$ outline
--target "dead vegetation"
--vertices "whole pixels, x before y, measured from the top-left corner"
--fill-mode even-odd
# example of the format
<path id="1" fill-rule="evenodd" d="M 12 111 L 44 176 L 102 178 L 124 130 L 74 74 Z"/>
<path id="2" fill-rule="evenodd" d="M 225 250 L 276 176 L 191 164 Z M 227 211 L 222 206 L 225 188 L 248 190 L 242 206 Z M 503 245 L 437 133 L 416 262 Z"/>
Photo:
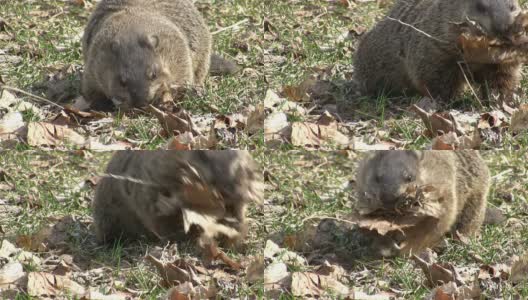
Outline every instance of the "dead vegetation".
<path id="1" fill-rule="evenodd" d="M 262 143 L 263 108 L 260 104 L 263 98 L 263 92 L 260 86 L 262 75 L 257 67 L 261 60 L 257 37 L 262 17 L 257 12 L 262 10 L 258 2 L 242 1 L 229 5 L 214 5 L 207 0 L 196 3 L 205 16 L 214 37 L 215 52 L 234 61 L 239 67 L 238 73 L 228 76 L 209 76 L 202 91 L 189 88 L 183 94 L 179 89 L 164 96 L 165 105 L 159 105 L 158 110 L 140 109 L 128 113 L 92 111 L 88 109 L 80 94 L 80 79 L 82 75 L 82 58 L 80 41 L 88 18 L 98 1 L 55 0 L 51 1 L 8 1 L 3 3 L 0 12 L 2 16 L 0 30 L 0 148 L 24 147 L 28 148 L 108 150 L 135 149 L 216 149 L 235 148 L 254 149 Z"/>
<path id="2" fill-rule="evenodd" d="M 459 234 L 448 235 L 439 246 L 412 257 L 398 257 L 393 259 L 373 260 L 369 257 L 375 249 L 370 238 L 357 234 L 358 227 L 375 230 L 380 234 L 391 234 L 415 223 L 410 217 L 405 220 L 394 218 L 398 222 L 382 221 L 364 211 L 367 216 L 355 219 L 350 216 L 354 211 L 354 175 L 357 164 L 364 154 L 356 152 L 337 151 L 327 152 L 285 151 L 269 154 L 265 166 L 267 174 L 265 212 L 268 216 L 267 227 L 270 233 L 264 252 L 266 267 L 264 273 L 264 286 L 267 294 L 271 297 L 279 295 L 287 299 L 298 297 L 318 297 L 336 299 L 458 299 L 503 298 L 521 299 L 528 295 L 527 274 L 519 275 L 519 271 L 525 267 L 526 246 L 526 181 L 523 174 L 526 170 L 526 154 L 504 151 L 487 151 L 482 154 L 492 172 L 492 185 L 487 206 L 500 210 L 501 219 L 488 216 L 479 238 L 469 238 Z M 441 212 L 426 211 L 429 217 L 442 218 Z M 416 191 L 409 191 L 409 197 L 415 199 Z M 408 202 L 401 208 L 414 209 Z M 418 195 L 418 202 L 425 200 Z"/>
<path id="3" fill-rule="evenodd" d="M 447 105 L 428 98 L 401 97 L 391 98 L 382 95 L 376 99 L 361 97 L 351 79 L 353 74 L 351 67 L 358 41 L 373 23 L 384 15 L 391 3 L 376 1 L 316 1 L 310 4 L 292 0 L 274 6 L 264 29 L 266 71 L 272 83 L 265 99 L 266 118 L 264 127 L 266 144 L 271 147 L 322 149 L 355 149 L 359 150 L 414 149 L 473 149 L 524 148 L 526 144 L 526 135 L 528 108 L 526 104 L 524 82 L 515 95 L 508 95 L 514 101 L 503 101 L 499 99 L 482 99 L 470 84 L 466 94 Z M 460 32 L 459 44 L 466 62 L 524 62 L 526 55 L 526 15 L 522 12 L 508 39 L 501 40 L 490 38 L 475 24 L 468 22 L 461 24 L 453 24 L 453 29 Z"/>
<path id="4" fill-rule="evenodd" d="M 29 151 L 1 152 L 0 159 L 1 175 L 0 182 L 0 291 L 1 298 L 34 299 L 186 299 L 223 298 L 255 298 L 262 294 L 263 247 L 261 226 L 262 212 L 258 205 L 249 204 L 248 217 L 249 234 L 243 242 L 243 250 L 230 251 L 211 245 L 200 250 L 192 240 L 175 243 L 167 243 L 142 240 L 133 243 L 120 241 L 107 245 L 97 244 L 93 228 L 91 205 L 95 188 L 111 155 L 110 152 L 93 154 L 87 151 L 53 152 Z M 188 222 L 208 227 L 210 220 L 191 215 Z"/>

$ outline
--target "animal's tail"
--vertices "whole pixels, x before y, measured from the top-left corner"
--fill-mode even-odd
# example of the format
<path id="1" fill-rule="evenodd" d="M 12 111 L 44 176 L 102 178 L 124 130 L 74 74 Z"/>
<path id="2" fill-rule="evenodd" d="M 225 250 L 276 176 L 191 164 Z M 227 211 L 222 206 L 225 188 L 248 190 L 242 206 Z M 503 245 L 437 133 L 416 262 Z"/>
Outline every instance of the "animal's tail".
<path id="1" fill-rule="evenodd" d="M 236 73 L 239 69 L 239 67 L 232 61 L 224 58 L 217 54 L 212 54 L 210 60 L 210 67 L 209 74 L 214 76 L 219 75 L 230 75 Z"/>

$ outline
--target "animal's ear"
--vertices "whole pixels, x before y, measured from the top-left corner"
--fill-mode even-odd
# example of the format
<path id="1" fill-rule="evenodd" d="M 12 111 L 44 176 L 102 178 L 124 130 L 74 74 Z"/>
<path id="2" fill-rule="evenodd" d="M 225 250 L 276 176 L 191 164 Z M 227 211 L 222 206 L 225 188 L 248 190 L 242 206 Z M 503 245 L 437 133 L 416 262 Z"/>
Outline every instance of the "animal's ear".
<path id="1" fill-rule="evenodd" d="M 141 37 L 139 41 L 140 45 L 144 47 L 149 47 L 147 48 L 155 49 L 158 47 L 159 43 L 159 38 L 157 35 L 151 34 L 153 35 L 143 36 Z"/>

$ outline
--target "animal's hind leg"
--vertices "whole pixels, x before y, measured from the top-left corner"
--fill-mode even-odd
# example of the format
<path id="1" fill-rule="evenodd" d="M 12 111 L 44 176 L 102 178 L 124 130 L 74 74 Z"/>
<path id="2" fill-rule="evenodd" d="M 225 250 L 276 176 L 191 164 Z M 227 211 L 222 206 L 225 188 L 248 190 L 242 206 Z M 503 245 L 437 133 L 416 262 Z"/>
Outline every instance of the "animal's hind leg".
<path id="1" fill-rule="evenodd" d="M 514 92 L 519 87 L 521 78 L 520 69 L 520 65 L 516 64 L 511 64 L 507 65 L 494 65 L 474 73 L 475 81 L 481 85 L 482 92 L 484 97 L 491 100 L 495 96 L 507 102 L 510 102 Z"/>
<path id="2" fill-rule="evenodd" d="M 460 214 L 456 228 L 462 235 L 470 237 L 478 234 L 484 220 L 487 203 L 486 200 L 486 193 L 478 191 L 469 196 L 463 209 Z"/>
<path id="3" fill-rule="evenodd" d="M 462 90 L 463 84 L 463 76 L 462 71 L 459 66 L 451 62 L 451 63 L 442 64 L 438 69 L 420 69 L 416 71 L 412 80 L 415 87 L 420 93 L 423 96 L 442 99 L 441 100 L 446 102 L 451 100 L 456 97 L 458 93 Z"/>
<path id="4" fill-rule="evenodd" d="M 206 53 L 198 53 L 195 55 L 195 59 L 193 63 L 194 71 L 194 80 L 195 84 L 199 86 L 203 86 L 205 79 L 209 72 L 211 55 L 210 51 L 206 51 Z"/>

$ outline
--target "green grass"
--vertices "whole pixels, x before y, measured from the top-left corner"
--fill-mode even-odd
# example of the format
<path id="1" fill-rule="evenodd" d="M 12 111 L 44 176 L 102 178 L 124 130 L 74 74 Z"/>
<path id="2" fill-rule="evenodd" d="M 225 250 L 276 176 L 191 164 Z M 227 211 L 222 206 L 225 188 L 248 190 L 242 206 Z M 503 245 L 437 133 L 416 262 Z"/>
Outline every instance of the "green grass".
<path id="1" fill-rule="evenodd" d="M 81 38 L 90 14 L 95 6 L 93 2 L 87 1 L 90 5 L 86 8 L 77 5 L 72 1 L 47 0 L 29 1 L 1 0 L 0 14 L 9 27 L 5 33 L 13 38 L 6 40 L 0 39 L 0 48 L 6 55 L 18 57 L 20 62 L 0 65 L 0 75 L 7 85 L 26 90 L 39 96 L 47 97 L 45 86 L 50 76 L 61 74 L 67 79 L 71 91 L 63 104 L 71 103 L 73 99 L 80 95 L 79 86 L 79 74 L 82 70 Z M 255 105 L 263 101 L 266 83 L 263 72 L 258 67 L 262 60 L 259 32 L 262 18 L 263 4 L 255 0 L 235 0 L 231 1 L 214 1 L 208 5 L 199 5 L 212 32 L 247 19 L 242 25 L 214 34 L 214 51 L 237 62 L 243 70 L 232 76 L 207 77 L 204 90 L 200 95 L 187 95 L 180 104 L 196 116 L 212 112 L 211 107 L 215 108 L 217 114 L 229 114 L 237 112 L 250 105 Z M 166 140 L 158 134 L 160 127 L 157 120 L 149 115 L 125 119 L 115 124 L 126 127 L 125 138 L 139 142 L 141 149 L 151 149 L 163 147 Z M 261 134 L 249 137 L 240 133 L 242 147 L 259 148 L 262 138 Z M 24 121 L 40 121 L 37 115 L 24 115 Z M 19 94 L 24 99 L 42 107 L 43 103 Z M 234 147 L 220 143 L 217 148 Z M 101 137 L 99 132 L 92 134 Z M 55 102 L 59 99 L 49 99 Z M 45 120 L 49 121 L 49 114 Z"/>
<path id="2" fill-rule="evenodd" d="M 367 97 L 359 98 L 353 93 L 356 89 L 350 82 L 353 72 L 354 54 L 361 36 L 353 32 L 364 33 L 383 17 L 394 1 L 385 1 L 353 2 L 351 7 L 345 7 L 341 1 L 314 0 L 309 2 L 299 1 L 281 1 L 269 2 L 269 14 L 267 18 L 273 29 L 265 43 L 265 53 L 270 61 L 264 68 L 268 76 L 271 89 L 279 94 L 286 85 L 298 85 L 308 77 L 315 74 L 318 78 L 332 82 L 336 88 L 332 93 L 333 99 L 330 104 L 338 103 L 339 114 L 352 124 L 362 121 L 369 121 L 369 127 L 374 130 L 366 132 L 351 132 L 348 136 L 362 137 L 371 142 L 375 137 L 373 132 L 382 131 L 388 133 L 381 140 L 388 141 L 392 139 L 404 142 L 403 149 L 423 149 L 431 144 L 431 138 L 424 136 L 425 125 L 416 115 L 408 110 L 420 98 L 410 97 L 389 98 L 380 90 L 380 97 Z M 477 111 L 481 113 L 492 111 L 492 107 L 488 103 L 482 107 L 471 93 L 466 93 L 453 101 L 440 107 L 445 111 L 452 109 L 466 112 Z M 526 134 L 513 137 L 510 133 L 504 132 L 501 147 L 485 140 L 480 149 L 493 149 L 497 148 L 510 149 L 527 148 Z M 313 102 L 307 103 L 305 107 L 323 106 L 316 97 Z M 524 92 L 528 91 L 525 78 L 522 80 L 522 88 Z M 523 68 L 523 75 L 527 75 L 527 69 Z M 384 3 L 383 7 L 378 7 L 378 2 Z M 525 9 L 527 1 L 521 1 Z M 526 96 L 521 100 L 526 103 Z"/>
<path id="3" fill-rule="evenodd" d="M 9 189 L 0 189 L 0 228 L 6 233 L 3 237 L 19 247 L 23 244 L 16 244 L 23 236 L 33 237 L 43 228 L 55 224 L 64 217 L 71 217 L 74 221 L 66 229 L 67 236 L 65 246 L 60 248 L 64 253 L 72 256 L 75 263 L 83 272 L 103 267 L 107 268 L 102 277 L 104 282 L 119 280 L 125 287 L 141 292 L 141 299 L 157 299 L 166 293 L 167 289 L 160 286 L 160 277 L 157 271 L 143 259 L 144 255 L 155 247 L 164 247 L 164 244 L 152 242 L 123 243 L 118 241 L 109 245 L 100 245 L 96 242 L 92 226 L 91 207 L 94 191 L 90 185 L 80 185 L 93 176 L 102 174 L 112 154 L 111 152 L 39 151 L 26 150 L 21 151 L 0 151 L 0 169 L 7 174 L 7 183 L 15 188 Z M 246 216 L 252 219 L 244 253 L 229 251 L 225 252 L 235 260 L 244 260 L 248 256 L 261 254 L 266 233 L 262 219 L 263 214 L 260 208 L 250 205 Z M 244 276 L 239 276 L 236 281 L 218 292 L 224 297 L 231 297 L 235 295 L 254 297 L 263 294 L 262 284 L 251 284 L 246 281 Z M 200 254 L 192 241 L 177 243 L 176 257 L 187 259 L 200 258 Z M 43 260 L 54 254 L 54 250 L 42 252 L 25 249 Z M 48 271 L 41 265 L 24 264 L 24 271 Z M 263 153 L 256 150 L 253 154 L 258 161 L 262 161 Z M 16 210 L 12 215 L 4 213 L 3 207 L 10 207 Z M 17 299 L 29 299 L 27 295 L 19 294 Z M 91 287 L 101 284 L 92 282 Z"/>
<path id="4" fill-rule="evenodd" d="M 264 165 L 271 178 L 267 184 L 266 198 L 269 204 L 266 220 L 270 238 L 280 243 L 286 236 L 297 236 L 304 231 L 307 223 L 319 222 L 318 218 L 307 221 L 309 217 L 336 217 L 346 219 L 346 215 L 350 212 L 354 191 L 344 188 L 347 182 L 355 177 L 356 164 L 364 154 L 351 152 L 349 159 L 342 152 L 306 151 L 268 151 Z M 439 254 L 437 262 L 450 263 L 456 267 L 471 266 L 481 266 L 474 258 L 477 254 L 485 264 L 504 263 L 514 255 L 521 255 L 528 247 L 528 229 L 526 225 L 528 218 L 526 208 L 528 197 L 528 182 L 526 175 L 528 168 L 526 153 L 521 151 L 483 151 L 482 155 L 490 168 L 493 179 L 488 199 L 489 205 L 499 207 L 509 219 L 506 223 L 483 226 L 481 238 L 471 240 L 467 246 L 448 238 L 448 246 Z M 351 265 L 349 271 L 350 276 L 368 269 L 367 279 L 352 284 L 357 288 L 377 288 L 383 291 L 389 291 L 388 287 L 400 290 L 404 293 L 404 299 L 422 299 L 429 294 L 430 290 L 422 284 L 425 279 L 422 271 L 409 259 L 399 258 L 374 262 L 360 258 L 357 260 L 348 260 L 345 265 Z M 503 281 L 501 288 L 504 297 L 516 295 L 525 298 L 527 287 L 522 285 L 513 286 Z M 347 235 L 334 237 L 336 254 L 351 241 Z M 297 253 L 308 257 L 313 253 Z M 287 248 L 287 244 L 278 245 Z"/>

